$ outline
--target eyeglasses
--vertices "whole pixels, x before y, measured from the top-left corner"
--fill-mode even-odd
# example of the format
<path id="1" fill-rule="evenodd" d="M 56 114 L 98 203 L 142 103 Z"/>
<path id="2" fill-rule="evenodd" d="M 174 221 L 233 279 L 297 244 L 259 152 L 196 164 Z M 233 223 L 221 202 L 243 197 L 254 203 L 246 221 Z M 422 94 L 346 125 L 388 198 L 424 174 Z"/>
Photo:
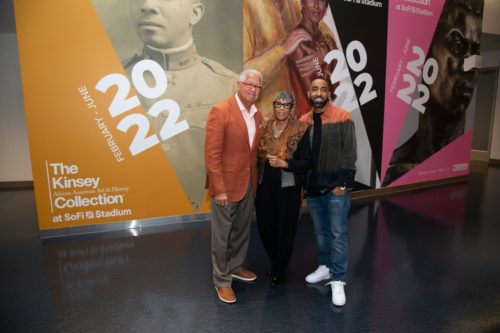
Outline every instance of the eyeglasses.
<path id="1" fill-rule="evenodd" d="M 253 88 L 257 90 L 262 88 L 262 86 L 261 85 L 257 85 L 250 82 L 244 81 L 239 81 L 248 89 L 249 89 Z"/>
<path id="2" fill-rule="evenodd" d="M 274 102 L 273 103 L 273 107 L 278 108 L 284 107 L 282 108 L 286 109 L 290 109 L 292 108 L 294 104 L 292 103 L 283 103 L 276 101 Z"/>

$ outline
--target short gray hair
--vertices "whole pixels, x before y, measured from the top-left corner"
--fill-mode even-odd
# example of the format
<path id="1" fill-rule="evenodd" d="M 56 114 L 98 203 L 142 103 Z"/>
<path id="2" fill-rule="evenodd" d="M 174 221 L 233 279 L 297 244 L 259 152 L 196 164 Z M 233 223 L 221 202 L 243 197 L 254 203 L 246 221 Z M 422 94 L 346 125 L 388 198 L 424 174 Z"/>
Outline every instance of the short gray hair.
<path id="1" fill-rule="evenodd" d="M 262 83 L 263 79 L 262 74 L 258 71 L 254 69 L 245 69 L 240 75 L 239 77 L 239 81 L 243 81 L 250 75 L 254 75 L 259 77 Z"/>
<path id="2" fill-rule="evenodd" d="M 295 96 L 291 93 L 287 91 L 281 91 L 277 93 L 274 98 L 273 101 L 284 100 L 288 103 L 295 104 L 294 97 Z"/>

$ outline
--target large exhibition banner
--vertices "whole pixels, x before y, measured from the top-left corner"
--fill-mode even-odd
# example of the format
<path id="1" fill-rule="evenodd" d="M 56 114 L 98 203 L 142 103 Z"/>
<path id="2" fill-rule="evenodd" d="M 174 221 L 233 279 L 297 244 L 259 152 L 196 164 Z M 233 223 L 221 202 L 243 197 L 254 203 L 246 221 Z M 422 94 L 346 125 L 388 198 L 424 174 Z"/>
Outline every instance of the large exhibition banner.
<path id="1" fill-rule="evenodd" d="M 258 107 L 269 115 L 272 109 L 272 99 L 277 92 L 284 90 L 292 91 L 296 99 L 295 114 L 299 117 L 311 109 L 307 94 L 312 79 L 318 75 L 327 78 L 331 83 L 332 99 L 333 103 L 351 112 L 355 125 L 358 144 L 358 157 L 355 189 L 375 188 L 379 178 L 384 106 L 385 58 L 387 29 L 387 5 L 385 1 L 303 0 L 243 0 L 244 16 L 244 67 L 257 69 L 264 75 L 264 86 Z"/>
<path id="2" fill-rule="evenodd" d="M 341 83 L 334 91 L 335 97 L 334 103 L 338 104 L 350 111 L 355 122 L 358 148 L 357 182 L 374 189 L 380 182 L 381 161 L 384 115 L 384 97 L 386 69 L 387 32 L 388 10 L 387 1 L 359 1 L 329 0 L 330 7 L 344 55 L 345 67 L 336 72 L 349 74 L 350 82 Z M 337 78 L 333 76 L 333 81 Z"/>
<path id="3" fill-rule="evenodd" d="M 233 94 L 236 74 L 241 68 L 241 3 L 218 0 L 209 2 L 189 1 L 103 1 L 79 0 L 71 1 L 49 0 L 40 1 L 14 0 L 24 98 L 40 230 L 167 216 L 188 215 L 210 211 L 205 186 L 205 169 L 203 161 L 204 123 L 211 106 Z"/>
<path id="4" fill-rule="evenodd" d="M 469 172 L 469 166 L 473 116 L 469 105 L 472 98 L 480 66 L 480 58 L 479 51 L 484 0 L 443 0 L 439 1 L 421 0 L 389 0 L 389 16 L 386 97 L 382 167 L 382 186 L 394 186 L 465 175 Z"/>
<path id="5" fill-rule="evenodd" d="M 358 157 L 355 189 L 378 188 L 384 186 L 394 186 L 466 175 L 468 170 L 473 118 L 470 105 L 480 64 L 479 47 L 484 0 L 279 0 L 244 0 L 244 67 L 260 69 L 264 76 L 264 87 L 258 107 L 269 115 L 273 96 L 280 90 L 291 90 L 296 96 L 296 113 L 298 117 L 310 109 L 307 92 L 311 79 L 318 74 L 330 78 L 333 103 L 351 112 L 355 124 L 358 147 Z"/>
<path id="6" fill-rule="evenodd" d="M 233 95 L 238 73 L 242 67 L 258 69 L 263 75 L 263 90 L 257 105 L 265 115 L 272 115 L 272 99 L 278 91 L 292 91 L 296 99 L 295 113 L 298 118 L 311 109 L 307 94 L 312 78 L 319 75 L 329 79 L 333 102 L 351 112 L 356 130 L 358 157 L 355 190 L 408 184 L 468 174 L 473 114 L 470 105 L 480 65 L 479 47 L 484 0 L 241 0 L 182 0 L 160 1 L 132 0 L 46 0 L 40 1 L 14 0 L 26 112 L 40 229 L 49 229 L 165 216 L 188 215 L 209 212 L 209 200 L 205 188 L 204 143 L 206 118 L 211 106 Z"/>

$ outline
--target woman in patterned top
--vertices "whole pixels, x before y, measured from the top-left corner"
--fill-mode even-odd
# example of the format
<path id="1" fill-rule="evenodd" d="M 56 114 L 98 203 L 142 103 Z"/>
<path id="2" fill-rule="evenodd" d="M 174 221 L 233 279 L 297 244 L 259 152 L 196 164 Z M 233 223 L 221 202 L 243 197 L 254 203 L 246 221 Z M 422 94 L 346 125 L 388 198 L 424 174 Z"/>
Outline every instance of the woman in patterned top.
<path id="1" fill-rule="evenodd" d="M 259 178 L 259 184 L 256 197 L 256 213 L 259 232 L 266 252 L 271 262 L 271 286 L 277 286 L 284 278 L 284 274 L 290 260 L 300 211 L 303 176 L 311 166 L 309 141 L 304 135 L 308 125 L 297 121 L 294 115 L 294 96 L 288 92 L 280 92 L 274 97 L 273 108 L 273 117 L 266 127 L 258 148 Z M 301 156 L 295 156 L 300 152 Z"/>

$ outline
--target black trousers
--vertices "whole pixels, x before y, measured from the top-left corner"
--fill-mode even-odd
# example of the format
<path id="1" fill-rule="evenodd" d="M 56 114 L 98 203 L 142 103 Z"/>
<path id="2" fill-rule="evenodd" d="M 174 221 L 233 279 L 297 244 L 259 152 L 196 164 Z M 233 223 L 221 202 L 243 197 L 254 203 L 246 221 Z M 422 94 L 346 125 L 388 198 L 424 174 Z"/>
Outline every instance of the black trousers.
<path id="1" fill-rule="evenodd" d="M 258 228 L 263 245 L 271 263 L 272 274 L 282 277 L 289 263 L 293 248 L 300 210 L 301 202 L 301 186 L 296 186 L 281 188 L 281 172 L 279 168 L 272 168 L 266 163 L 263 180 L 258 186 L 255 204 Z"/>

